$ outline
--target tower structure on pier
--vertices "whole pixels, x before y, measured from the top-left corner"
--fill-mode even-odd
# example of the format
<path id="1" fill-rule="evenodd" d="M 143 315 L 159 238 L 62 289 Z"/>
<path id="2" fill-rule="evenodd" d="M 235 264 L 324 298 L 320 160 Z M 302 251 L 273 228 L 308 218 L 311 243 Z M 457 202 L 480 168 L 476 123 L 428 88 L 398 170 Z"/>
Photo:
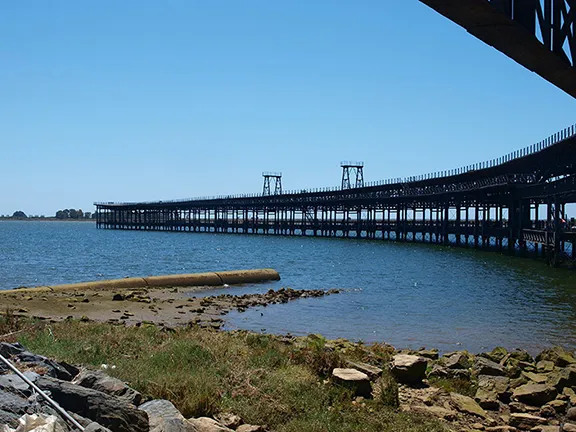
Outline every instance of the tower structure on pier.
<path id="1" fill-rule="evenodd" d="M 364 186 L 364 181 L 363 172 L 364 162 L 352 162 L 347 161 L 341 162 L 342 172 L 342 178 L 341 189 L 349 189 L 353 187 L 351 181 L 351 177 L 355 176 L 355 180 L 354 187 L 359 188 Z"/>
<path id="2" fill-rule="evenodd" d="M 278 195 L 282 194 L 282 173 L 274 172 L 263 172 L 262 175 L 264 179 L 263 190 L 263 196 Z"/>

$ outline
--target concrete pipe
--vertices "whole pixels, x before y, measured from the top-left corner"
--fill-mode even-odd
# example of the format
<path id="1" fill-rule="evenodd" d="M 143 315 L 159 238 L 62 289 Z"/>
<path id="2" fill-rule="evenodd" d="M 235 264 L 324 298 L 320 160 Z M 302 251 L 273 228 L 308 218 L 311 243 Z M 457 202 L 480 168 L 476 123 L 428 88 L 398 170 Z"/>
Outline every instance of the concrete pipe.
<path id="1" fill-rule="evenodd" d="M 180 287 L 203 286 L 220 286 L 225 284 L 229 285 L 247 283 L 253 283 L 271 280 L 280 280 L 280 276 L 277 271 L 270 269 L 257 269 L 255 270 L 244 270 L 187 274 L 127 278 L 48 286 L 42 286 L 31 288 L 21 288 L 13 290 L 0 290 L 0 294 L 33 292 L 35 293 L 74 290 L 91 290 L 134 289 L 152 287 Z"/>
<path id="2" fill-rule="evenodd" d="M 145 277 L 144 279 L 149 287 L 165 287 L 169 286 L 176 287 L 203 286 L 217 286 L 222 285 L 221 280 L 216 273 L 211 272 L 209 273 L 201 273 L 191 274 L 173 275 L 155 276 Z"/>
<path id="3" fill-rule="evenodd" d="M 253 283 L 272 280 L 280 280 L 280 275 L 276 270 L 270 269 L 259 269 L 255 270 L 245 270 L 231 271 L 215 272 L 220 278 L 223 284 L 233 285 L 231 284 Z"/>

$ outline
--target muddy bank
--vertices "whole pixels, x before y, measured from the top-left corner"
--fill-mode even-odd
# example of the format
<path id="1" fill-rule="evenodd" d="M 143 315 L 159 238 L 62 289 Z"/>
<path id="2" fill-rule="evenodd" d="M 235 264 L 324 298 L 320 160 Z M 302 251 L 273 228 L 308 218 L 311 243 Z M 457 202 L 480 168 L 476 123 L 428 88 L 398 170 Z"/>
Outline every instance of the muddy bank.
<path id="1" fill-rule="evenodd" d="M 271 290 L 263 294 L 248 294 L 237 296 L 230 294 L 223 294 L 216 296 L 194 297 L 198 292 L 204 291 L 210 287 L 154 287 L 134 289 L 105 289 L 95 288 L 46 291 L 14 290 L 0 295 L 0 308 L 8 308 L 15 314 L 45 320 L 60 321 L 66 319 L 115 323 L 124 323 L 128 325 L 154 324 L 169 327 L 192 324 L 196 324 L 205 327 L 220 328 L 223 324 L 222 316 L 233 310 L 243 311 L 250 307 L 265 306 L 271 304 L 284 303 L 301 298 L 320 297 L 340 292 L 339 290 L 297 290 L 289 288 L 281 288 L 275 291 Z"/>

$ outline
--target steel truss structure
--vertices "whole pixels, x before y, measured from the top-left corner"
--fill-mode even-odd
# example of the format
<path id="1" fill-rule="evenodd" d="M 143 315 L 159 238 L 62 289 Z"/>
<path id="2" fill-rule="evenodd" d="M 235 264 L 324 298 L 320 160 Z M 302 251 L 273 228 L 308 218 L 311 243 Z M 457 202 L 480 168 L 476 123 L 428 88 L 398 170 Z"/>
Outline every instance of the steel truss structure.
<path id="1" fill-rule="evenodd" d="M 290 191 L 275 195 L 240 195 L 154 202 L 127 203 L 95 202 L 97 210 L 97 227 L 103 229 L 145 230 L 360 238 L 431 243 L 490 249 L 525 255 L 541 255 L 552 265 L 574 261 L 576 234 L 566 222 L 565 204 L 576 202 L 576 128 L 572 126 L 539 143 L 497 159 L 452 170 L 401 179 L 393 179 L 372 183 L 356 188 L 326 188 L 300 192 Z"/>
<path id="2" fill-rule="evenodd" d="M 576 98 L 576 0 L 420 0 L 420 1 L 461 26 L 477 38 L 490 45 Z"/>
<path id="3" fill-rule="evenodd" d="M 272 194 L 271 182 L 274 184 L 274 189 L 273 194 L 275 195 L 282 194 L 282 183 L 281 181 L 282 177 L 282 173 L 263 172 L 262 175 L 264 180 L 263 187 L 263 196 L 267 196 Z"/>
<path id="4" fill-rule="evenodd" d="M 341 189 L 348 189 L 353 187 L 351 181 L 351 172 L 354 177 L 355 175 L 355 180 L 354 187 L 359 188 L 364 186 L 364 177 L 363 172 L 364 162 L 341 162 L 342 174 Z"/>

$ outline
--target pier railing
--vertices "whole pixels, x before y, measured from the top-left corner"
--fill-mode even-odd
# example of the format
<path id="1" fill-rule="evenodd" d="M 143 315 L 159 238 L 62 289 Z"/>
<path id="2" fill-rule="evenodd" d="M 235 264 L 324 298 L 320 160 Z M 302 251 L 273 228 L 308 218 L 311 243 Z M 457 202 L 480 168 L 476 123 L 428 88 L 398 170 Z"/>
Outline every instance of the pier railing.
<path id="1" fill-rule="evenodd" d="M 507 154 L 498 158 L 491 159 L 486 161 L 449 170 L 438 171 L 426 174 L 401 178 L 391 178 L 379 181 L 365 182 L 364 188 L 378 186 L 407 185 L 416 191 L 419 187 L 411 187 L 413 183 L 429 180 L 453 177 L 471 172 L 485 170 L 504 165 L 512 161 L 528 156 L 532 155 L 568 139 L 576 137 L 576 124 L 560 131 L 539 142 Z M 95 202 L 94 204 L 98 206 L 117 205 L 117 206 L 136 205 L 174 204 L 197 201 L 225 200 L 263 197 L 262 193 L 254 193 L 250 194 L 237 194 L 213 196 L 206 196 L 181 199 L 158 201 L 130 202 Z M 284 191 L 282 195 L 290 195 L 333 192 L 338 192 L 342 190 L 341 186 L 327 187 Z M 426 192 L 431 191 L 432 187 L 428 186 Z M 473 188 L 478 186 L 471 185 Z M 438 189 L 441 192 L 446 191 Z"/>

